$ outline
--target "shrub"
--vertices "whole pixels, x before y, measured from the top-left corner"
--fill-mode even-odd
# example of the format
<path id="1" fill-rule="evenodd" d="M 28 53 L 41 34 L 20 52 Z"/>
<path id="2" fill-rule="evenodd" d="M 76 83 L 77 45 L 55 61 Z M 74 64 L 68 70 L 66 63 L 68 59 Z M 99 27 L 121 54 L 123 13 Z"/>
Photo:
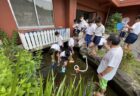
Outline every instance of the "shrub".
<path id="1" fill-rule="evenodd" d="M 92 88 L 93 86 L 86 85 L 84 81 L 81 77 L 77 82 L 76 78 L 68 81 L 66 77 L 63 79 L 59 86 L 58 87 L 55 83 L 55 77 L 53 73 L 49 74 L 46 80 L 46 85 L 44 89 L 43 83 L 43 79 L 41 75 L 37 76 L 37 70 L 40 66 L 42 57 L 41 55 L 41 51 L 36 52 L 36 56 L 33 56 L 33 54 L 26 50 L 19 48 L 16 43 L 18 35 L 17 36 L 17 32 L 15 33 L 14 34 L 11 40 L 9 39 L 7 35 L 4 31 L 0 31 L 0 38 L 2 39 L 3 43 L 2 47 L 0 49 L 0 74 L 0 96 L 84 96 L 91 96 L 92 92 Z"/>
<path id="2" fill-rule="evenodd" d="M 107 20 L 106 31 L 108 33 L 113 32 L 117 34 L 117 26 L 116 28 L 117 24 L 118 23 L 122 21 L 122 14 L 117 12 L 115 13 L 110 16 L 109 17 L 108 22 Z"/>

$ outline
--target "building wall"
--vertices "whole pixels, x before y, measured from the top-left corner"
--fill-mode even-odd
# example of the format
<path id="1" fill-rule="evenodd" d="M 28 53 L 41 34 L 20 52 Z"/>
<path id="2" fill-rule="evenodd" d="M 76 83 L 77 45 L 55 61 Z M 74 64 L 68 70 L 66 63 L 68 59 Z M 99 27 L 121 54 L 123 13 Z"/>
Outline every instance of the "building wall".
<path id="1" fill-rule="evenodd" d="M 105 19 L 107 10 L 103 9 L 105 8 L 100 7 L 100 5 L 96 2 L 92 0 L 85 0 L 87 1 L 83 0 L 53 0 L 53 6 L 54 24 L 55 28 L 59 28 L 70 27 L 72 30 L 72 26 L 74 22 L 73 21 L 76 17 L 76 10 L 79 9 L 91 12 L 97 12 L 97 15 L 102 17 L 104 21 Z M 23 30 L 17 29 L 17 27 L 14 19 L 10 8 L 8 2 L 8 0 L 0 0 L 0 13 L 3 13 L 0 16 L 0 28 L 1 28 L 6 32 L 7 32 L 10 37 L 11 37 L 12 33 L 13 30 L 17 30 L 21 32 L 25 32 L 33 30 L 37 30 L 36 28 L 34 29 L 27 30 L 29 29 Z"/>
<path id="2" fill-rule="evenodd" d="M 97 14 L 97 16 L 101 16 L 103 20 L 103 24 L 105 21 L 105 20 L 108 10 L 108 8 L 106 8 L 102 7 L 99 3 L 93 0 L 78 0 L 77 4 L 78 2 L 78 6 L 77 9 L 78 9 L 90 12 L 96 12 Z"/>
<path id="3" fill-rule="evenodd" d="M 66 0 L 53 0 L 54 14 L 54 19 L 55 27 L 66 27 Z"/>
<path id="4" fill-rule="evenodd" d="M 67 21 L 66 26 L 69 27 L 71 30 L 71 34 L 72 32 L 72 26 L 74 22 L 73 22 L 76 17 L 77 1 L 78 0 L 66 0 L 66 23 Z"/>
<path id="5" fill-rule="evenodd" d="M 0 28 L 6 32 L 7 34 L 8 32 L 8 36 L 11 37 L 12 35 L 13 30 L 14 30 L 18 29 L 16 28 L 16 24 L 12 15 L 10 8 L 8 4 L 8 1 L 6 0 L 0 0 Z"/>
<path id="6" fill-rule="evenodd" d="M 129 17 L 130 19 L 129 25 L 132 25 L 135 21 L 135 17 L 138 15 L 140 15 L 140 5 L 138 6 L 132 6 L 119 8 L 114 7 L 116 8 L 110 8 L 112 9 L 111 12 L 112 13 L 113 12 L 117 12 L 115 11 L 122 13 L 123 17 Z"/>

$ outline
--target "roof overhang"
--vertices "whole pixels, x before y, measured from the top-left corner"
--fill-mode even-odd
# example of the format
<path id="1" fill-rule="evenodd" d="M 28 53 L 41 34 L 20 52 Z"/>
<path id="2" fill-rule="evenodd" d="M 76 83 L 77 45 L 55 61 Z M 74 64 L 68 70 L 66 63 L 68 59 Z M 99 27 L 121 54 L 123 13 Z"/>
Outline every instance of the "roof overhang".
<path id="1" fill-rule="evenodd" d="M 129 6 L 140 5 L 140 0 L 111 0 L 113 4 L 114 3 L 117 7 L 124 7 Z"/>

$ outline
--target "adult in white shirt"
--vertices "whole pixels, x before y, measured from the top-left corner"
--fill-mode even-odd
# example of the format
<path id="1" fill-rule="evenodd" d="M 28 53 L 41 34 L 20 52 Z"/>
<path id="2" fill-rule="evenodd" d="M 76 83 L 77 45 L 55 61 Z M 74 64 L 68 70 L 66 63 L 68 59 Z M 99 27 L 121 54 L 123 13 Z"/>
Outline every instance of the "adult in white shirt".
<path id="1" fill-rule="evenodd" d="M 111 49 L 107 52 L 101 61 L 98 67 L 97 71 L 99 79 L 99 85 L 101 89 L 100 93 L 101 92 L 103 94 L 105 93 L 107 86 L 108 81 L 112 80 L 115 75 L 117 71 L 117 69 L 118 69 L 122 59 L 123 55 L 123 51 L 120 45 L 119 46 L 120 40 L 120 38 L 118 36 L 112 35 L 108 37 L 107 42 Z"/>
<path id="2" fill-rule="evenodd" d="M 60 34 L 60 33 L 56 31 L 55 34 L 55 36 L 58 38 L 56 38 L 59 46 L 60 46 L 62 52 L 64 46 L 63 43 L 63 38 Z"/>
<path id="3" fill-rule="evenodd" d="M 130 45 L 134 43 L 135 43 L 135 42 L 138 38 L 138 36 L 140 32 L 140 15 L 136 17 L 136 22 L 132 27 L 126 26 L 130 31 L 130 32 L 126 38 L 125 41 L 126 45 L 125 43 L 125 49 L 131 50 Z"/>
<path id="4" fill-rule="evenodd" d="M 89 21 L 88 23 L 89 25 L 85 31 L 86 33 L 85 39 L 87 47 L 92 41 L 93 34 L 95 30 L 95 27 L 91 24 L 93 24 L 93 21 Z"/>

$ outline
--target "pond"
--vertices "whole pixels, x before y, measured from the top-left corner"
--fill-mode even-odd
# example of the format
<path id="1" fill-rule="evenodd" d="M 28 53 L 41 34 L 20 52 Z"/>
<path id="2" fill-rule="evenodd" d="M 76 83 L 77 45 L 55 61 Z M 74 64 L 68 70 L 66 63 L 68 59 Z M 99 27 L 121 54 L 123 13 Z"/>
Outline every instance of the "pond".
<path id="1" fill-rule="evenodd" d="M 89 65 L 89 67 L 87 71 L 86 72 L 77 74 L 74 70 L 74 65 L 79 65 L 80 67 L 80 69 L 84 69 L 86 68 L 86 64 L 85 64 L 84 60 L 83 60 L 79 57 L 79 53 L 76 49 L 74 56 L 73 57 L 75 62 L 72 64 L 68 64 L 67 69 L 65 74 L 64 73 L 60 73 L 59 67 L 58 70 L 55 72 L 57 72 L 56 81 L 57 83 L 61 82 L 61 81 L 64 76 L 64 75 L 67 76 L 67 77 L 70 81 L 72 77 L 73 79 L 76 75 L 77 77 L 80 76 L 86 81 L 85 84 L 95 84 L 92 82 L 97 82 L 98 79 L 97 78 L 96 70 L 93 70 L 92 66 Z M 51 58 L 49 54 L 48 50 L 45 50 L 43 53 L 43 58 L 41 66 L 41 72 L 44 78 L 46 78 L 49 70 L 50 70 L 51 66 L 50 68 L 51 64 Z M 108 86 L 107 92 L 107 96 L 120 96 L 118 95 L 109 87 Z"/>

